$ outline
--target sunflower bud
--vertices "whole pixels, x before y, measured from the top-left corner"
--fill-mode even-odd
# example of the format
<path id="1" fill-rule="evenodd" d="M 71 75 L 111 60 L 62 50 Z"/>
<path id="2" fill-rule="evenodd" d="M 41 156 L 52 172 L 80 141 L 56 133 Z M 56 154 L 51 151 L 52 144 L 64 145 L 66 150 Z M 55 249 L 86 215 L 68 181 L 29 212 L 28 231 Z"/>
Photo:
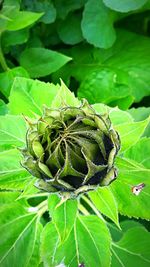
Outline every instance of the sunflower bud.
<path id="1" fill-rule="evenodd" d="M 22 162 L 22 166 L 26 168 L 31 174 L 39 179 L 35 185 L 39 188 L 51 192 L 70 192 L 69 194 L 75 196 L 83 192 L 94 189 L 98 186 L 107 186 L 117 177 L 117 171 L 114 165 L 114 159 L 120 147 L 120 142 L 118 133 L 113 130 L 108 115 L 102 115 L 96 114 L 92 107 L 84 100 L 80 107 L 64 107 L 59 109 L 45 108 L 43 116 L 34 122 L 29 122 L 29 128 L 26 137 L 26 141 L 27 147 L 21 151 L 25 159 Z"/>

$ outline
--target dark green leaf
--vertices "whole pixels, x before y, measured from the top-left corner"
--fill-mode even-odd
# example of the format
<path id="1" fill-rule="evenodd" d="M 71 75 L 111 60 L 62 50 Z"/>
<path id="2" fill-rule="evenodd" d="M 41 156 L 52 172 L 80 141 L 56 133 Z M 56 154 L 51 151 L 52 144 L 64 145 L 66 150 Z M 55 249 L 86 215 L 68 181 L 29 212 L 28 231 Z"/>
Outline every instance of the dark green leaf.
<path id="1" fill-rule="evenodd" d="M 4 101 L 0 99 L 0 115 L 4 115 L 8 112 L 6 104 L 3 102 Z"/>
<path id="2" fill-rule="evenodd" d="M 29 37 L 29 30 L 27 27 L 26 29 L 15 31 L 7 31 L 2 34 L 2 46 L 6 48 L 7 47 L 14 45 L 21 44 L 27 42 L 27 41 Z"/>
<path id="3" fill-rule="evenodd" d="M 115 32 L 113 27 L 114 17 L 114 13 L 103 4 L 102 0 L 88 0 L 86 4 L 85 3 L 85 8 L 83 12 L 83 17 L 81 25 L 82 29 L 83 35 L 87 41 L 97 47 L 103 48 L 107 48 L 111 47 L 114 42 L 116 38 Z"/>
<path id="4" fill-rule="evenodd" d="M 77 0 L 79 1 L 73 0 L 69 1 L 63 0 L 54 0 L 55 6 L 57 10 L 57 15 L 58 17 L 63 19 L 67 16 L 70 11 L 72 11 L 80 9 L 86 2 L 86 0 Z"/>
<path id="5" fill-rule="evenodd" d="M 55 51 L 43 48 L 28 48 L 30 49 L 26 49 L 21 55 L 20 60 L 20 64 L 29 72 L 30 76 L 34 78 L 36 77 L 40 77 L 48 75 L 56 71 L 64 65 L 69 61 L 71 60 L 71 58 L 64 55 Z"/>
<path id="6" fill-rule="evenodd" d="M 58 24 L 58 31 L 57 29 L 60 38 L 63 42 L 67 44 L 71 44 L 73 45 L 78 43 L 82 41 L 83 39 L 81 28 L 81 16 L 75 13 L 76 14 L 69 14 L 64 21 L 60 21 L 60 24 Z"/>

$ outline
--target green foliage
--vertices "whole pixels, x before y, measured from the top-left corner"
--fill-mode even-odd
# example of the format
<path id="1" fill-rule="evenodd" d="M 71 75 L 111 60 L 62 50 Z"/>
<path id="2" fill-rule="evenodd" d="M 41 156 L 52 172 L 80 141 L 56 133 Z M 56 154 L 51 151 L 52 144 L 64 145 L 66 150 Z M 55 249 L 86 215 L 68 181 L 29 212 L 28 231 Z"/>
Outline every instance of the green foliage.
<path id="1" fill-rule="evenodd" d="M 150 243 L 149 223 L 150 217 L 149 207 L 150 199 L 150 127 L 149 120 L 150 110 L 149 106 L 150 86 L 150 25 L 149 20 L 150 0 L 126 0 L 122 1 L 112 0 L 21 0 L 5 0 L 0 2 L 0 238 L 0 267 L 49 267 L 64 266 L 77 267 L 81 264 L 85 267 L 150 267 L 150 255 L 149 251 Z M 117 168 L 117 179 L 108 186 L 100 187 L 80 195 L 76 198 L 68 199 L 67 193 L 63 199 L 59 194 L 51 194 L 38 188 L 37 179 L 21 166 L 22 157 L 19 149 L 25 148 L 28 123 L 32 124 L 34 120 L 41 118 L 43 110 L 46 106 L 55 109 L 66 106 L 79 107 L 81 103 L 81 98 L 87 99 L 97 113 L 104 116 L 108 114 L 115 130 L 119 133 L 121 141 L 121 148 L 114 163 Z M 137 195 L 133 193 L 133 187 L 144 183 L 145 187 Z"/>

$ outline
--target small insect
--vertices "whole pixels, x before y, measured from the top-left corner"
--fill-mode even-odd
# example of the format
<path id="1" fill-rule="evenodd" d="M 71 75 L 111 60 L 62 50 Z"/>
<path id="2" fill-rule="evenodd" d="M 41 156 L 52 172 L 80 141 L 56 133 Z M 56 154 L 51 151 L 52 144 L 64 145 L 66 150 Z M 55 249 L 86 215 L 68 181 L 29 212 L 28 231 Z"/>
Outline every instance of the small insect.
<path id="1" fill-rule="evenodd" d="M 137 185 L 132 187 L 131 189 L 132 193 L 138 196 L 141 191 L 145 186 L 145 184 L 143 183 L 141 183 Z"/>
<path id="2" fill-rule="evenodd" d="M 82 262 L 81 265 L 80 263 L 78 267 L 85 267 L 85 266 Z"/>

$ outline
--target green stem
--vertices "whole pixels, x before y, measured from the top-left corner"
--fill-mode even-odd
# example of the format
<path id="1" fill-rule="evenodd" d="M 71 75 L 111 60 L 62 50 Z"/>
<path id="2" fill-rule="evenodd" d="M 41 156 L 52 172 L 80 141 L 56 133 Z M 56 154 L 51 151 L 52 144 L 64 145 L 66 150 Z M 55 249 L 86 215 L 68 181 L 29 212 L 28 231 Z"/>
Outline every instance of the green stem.
<path id="1" fill-rule="evenodd" d="M 2 32 L 0 35 L 0 63 L 4 71 L 8 71 L 9 70 L 9 66 L 8 68 L 5 58 L 3 54 L 1 42 L 1 38 Z"/>

